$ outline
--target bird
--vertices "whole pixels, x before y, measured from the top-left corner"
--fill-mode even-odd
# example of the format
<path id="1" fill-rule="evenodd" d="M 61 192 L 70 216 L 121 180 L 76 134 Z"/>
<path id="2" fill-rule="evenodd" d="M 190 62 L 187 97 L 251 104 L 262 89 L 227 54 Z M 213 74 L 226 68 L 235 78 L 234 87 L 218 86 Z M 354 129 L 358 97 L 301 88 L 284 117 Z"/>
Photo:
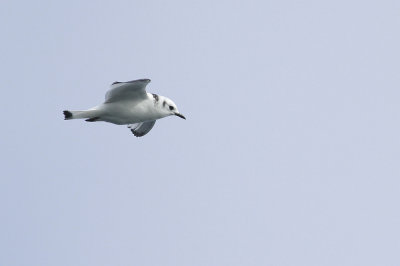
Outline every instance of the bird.
<path id="1" fill-rule="evenodd" d="M 94 122 L 103 121 L 118 125 L 127 125 L 135 137 L 141 137 L 147 134 L 153 127 L 158 119 L 173 115 L 185 119 L 187 118 L 179 112 L 175 103 L 169 98 L 155 94 L 146 92 L 146 86 L 152 81 L 149 79 L 139 79 L 135 80 L 122 82 L 117 81 L 112 83 L 109 90 L 106 93 L 104 103 L 87 110 L 77 110 L 75 111 L 63 110 L 64 120 L 83 119 L 88 122 Z"/>

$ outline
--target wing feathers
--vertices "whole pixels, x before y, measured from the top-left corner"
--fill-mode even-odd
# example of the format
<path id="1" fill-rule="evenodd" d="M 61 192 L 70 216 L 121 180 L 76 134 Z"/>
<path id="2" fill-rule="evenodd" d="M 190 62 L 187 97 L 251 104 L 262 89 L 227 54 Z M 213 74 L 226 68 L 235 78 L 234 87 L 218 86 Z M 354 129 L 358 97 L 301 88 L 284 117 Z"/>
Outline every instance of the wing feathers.
<path id="1" fill-rule="evenodd" d="M 106 93 L 105 100 L 106 103 L 114 102 L 124 100 L 130 100 L 132 101 L 144 98 L 146 97 L 146 92 L 145 88 L 150 81 L 150 79 L 141 79 L 125 82 L 119 82 L 117 81 L 111 84 L 111 89 Z"/>
<path id="2" fill-rule="evenodd" d="M 133 134 L 137 137 L 141 137 L 147 134 L 153 127 L 156 121 L 154 119 L 153 121 L 149 121 L 135 124 L 128 125 L 128 128 L 130 128 Z"/>

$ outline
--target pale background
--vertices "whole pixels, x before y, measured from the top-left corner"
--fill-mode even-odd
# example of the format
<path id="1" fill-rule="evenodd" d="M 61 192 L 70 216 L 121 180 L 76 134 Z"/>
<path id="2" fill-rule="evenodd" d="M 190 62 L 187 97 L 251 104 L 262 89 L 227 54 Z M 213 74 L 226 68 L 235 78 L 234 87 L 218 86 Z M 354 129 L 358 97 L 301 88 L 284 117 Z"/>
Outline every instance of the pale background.
<path id="1" fill-rule="evenodd" d="M 3 1 L 0 5 L 1 52 L 0 56 L 1 90 L 0 266 L 139 265 L 204 266 L 323 265 L 400 265 L 400 123 L 399 119 L 400 75 L 400 1 L 294 1 L 76 1 Z M 171 97 L 188 120 L 171 117 L 158 121 L 152 131 L 143 138 L 135 138 L 125 126 L 63 120 L 62 110 L 88 108 L 101 103 L 111 82 L 150 77 L 148 91 Z"/>

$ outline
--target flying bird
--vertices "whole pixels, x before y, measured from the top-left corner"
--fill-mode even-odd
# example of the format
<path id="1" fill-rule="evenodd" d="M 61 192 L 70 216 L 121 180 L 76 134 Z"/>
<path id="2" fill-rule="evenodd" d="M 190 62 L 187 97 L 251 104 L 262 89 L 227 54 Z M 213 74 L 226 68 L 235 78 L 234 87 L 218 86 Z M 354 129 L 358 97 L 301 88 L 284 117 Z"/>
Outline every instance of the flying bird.
<path id="1" fill-rule="evenodd" d="M 128 127 L 136 137 L 140 137 L 146 135 L 153 127 L 157 119 L 173 115 L 186 119 L 178 110 L 174 102 L 169 98 L 146 92 L 146 86 L 150 83 L 150 79 L 141 79 L 125 82 L 115 82 L 111 84 L 111 89 L 106 93 L 104 103 L 87 110 L 75 111 L 63 110 L 65 120 L 78 119 L 86 119 L 87 122 L 93 122 L 102 121 L 120 125 L 128 125 Z"/>

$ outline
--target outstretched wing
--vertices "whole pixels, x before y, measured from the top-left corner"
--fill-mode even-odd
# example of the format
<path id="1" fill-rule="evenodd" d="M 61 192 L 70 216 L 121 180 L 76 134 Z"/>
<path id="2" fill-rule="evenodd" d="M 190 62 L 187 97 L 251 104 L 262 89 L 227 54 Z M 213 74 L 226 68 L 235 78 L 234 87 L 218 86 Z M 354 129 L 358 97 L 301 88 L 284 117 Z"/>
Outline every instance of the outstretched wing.
<path id="1" fill-rule="evenodd" d="M 128 128 L 130 128 L 133 134 L 137 137 L 141 137 L 147 134 L 153 127 L 156 121 L 157 120 L 152 120 L 154 121 L 149 121 L 140 123 L 132 124 L 128 125 Z"/>
<path id="2" fill-rule="evenodd" d="M 114 102 L 124 100 L 138 100 L 143 99 L 147 97 L 145 88 L 149 82 L 150 84 L 150 79 L 141 79 L 137 80 L 123 82 L 116 82 L 112 83 L 111 88 L 105 95 L 105 103 Z"/>

